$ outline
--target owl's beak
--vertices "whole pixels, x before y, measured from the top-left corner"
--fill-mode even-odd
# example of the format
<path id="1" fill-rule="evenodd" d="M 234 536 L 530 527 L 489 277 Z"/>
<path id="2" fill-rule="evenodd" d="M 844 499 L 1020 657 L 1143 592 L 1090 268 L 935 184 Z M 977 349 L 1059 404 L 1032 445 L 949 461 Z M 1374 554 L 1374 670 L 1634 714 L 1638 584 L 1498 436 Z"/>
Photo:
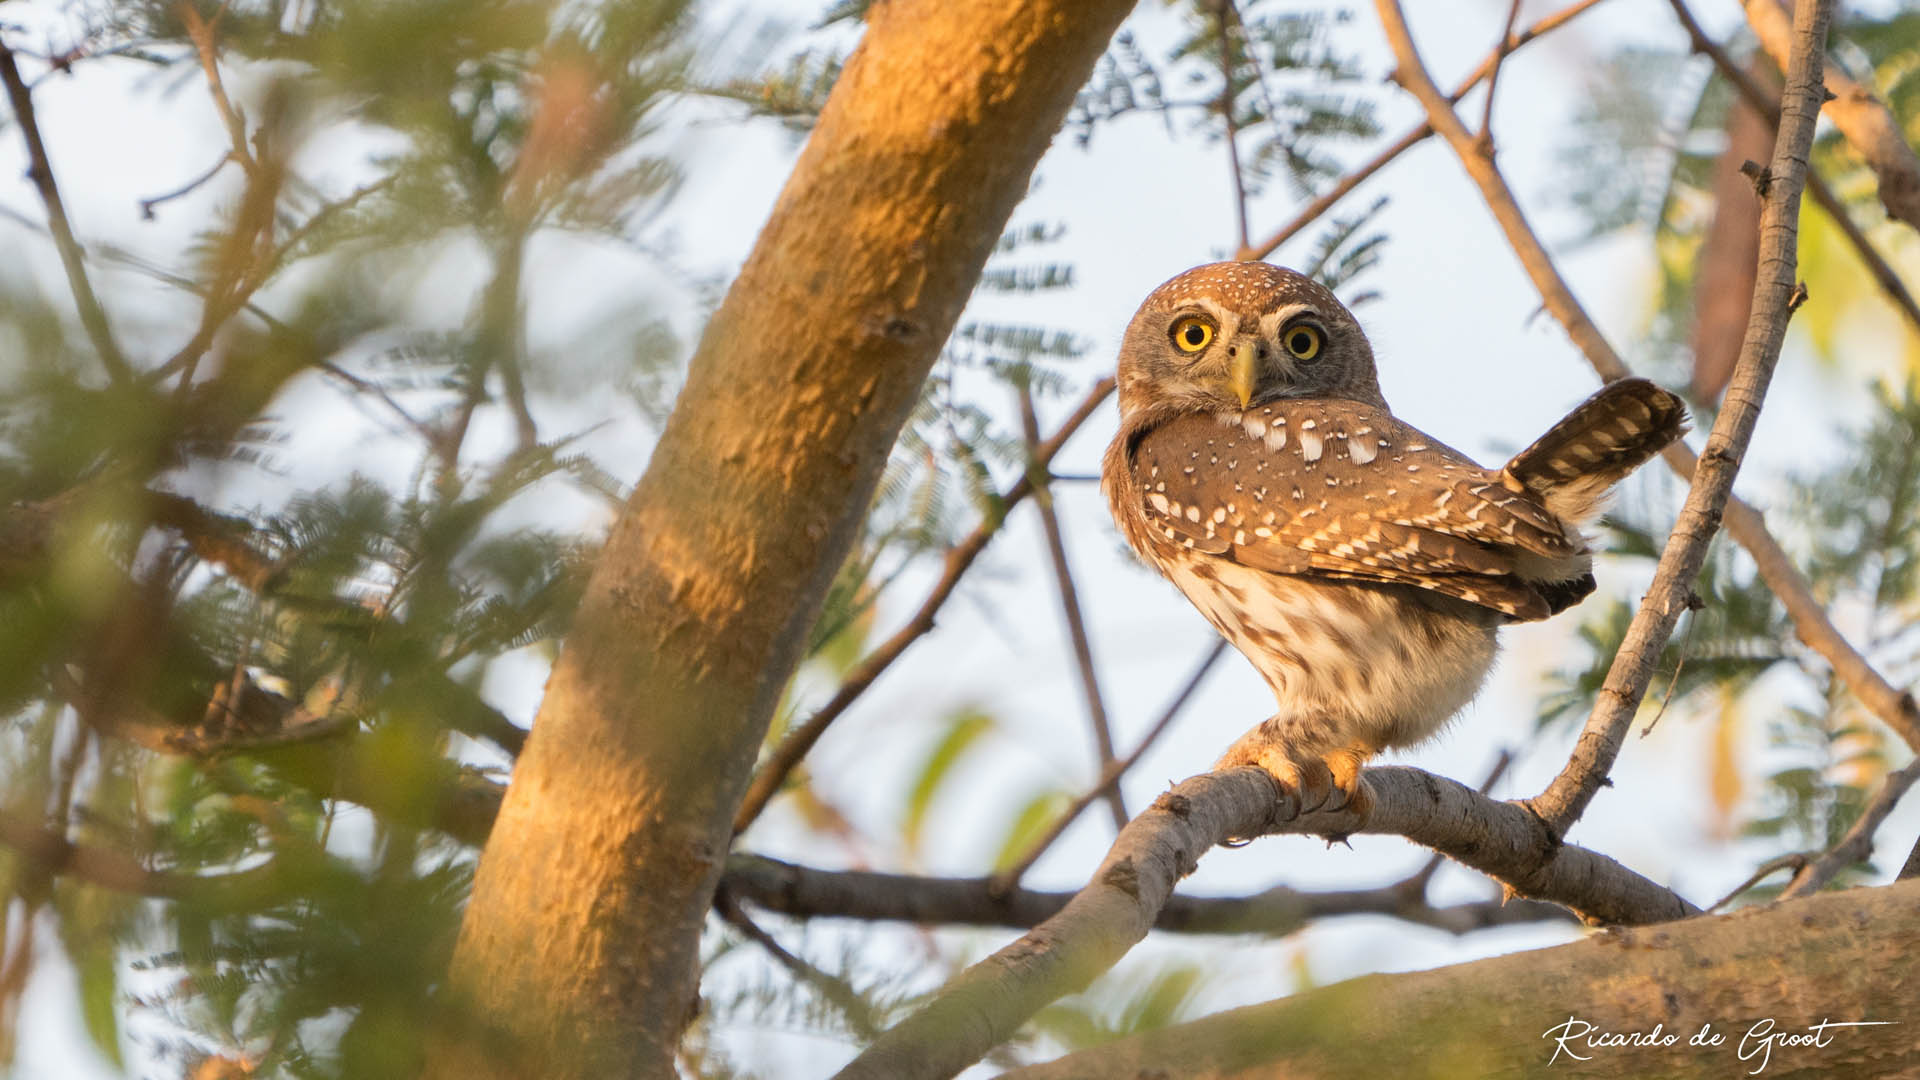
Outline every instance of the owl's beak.
<path id="1" fill-rule="evenodd" d="M 1256 388 L 1259 361 L 1257 349 L 1252 341 L 1242 341 L 1230 360 L 1228 385 L 1244 408 L 1249 405 Z"/>

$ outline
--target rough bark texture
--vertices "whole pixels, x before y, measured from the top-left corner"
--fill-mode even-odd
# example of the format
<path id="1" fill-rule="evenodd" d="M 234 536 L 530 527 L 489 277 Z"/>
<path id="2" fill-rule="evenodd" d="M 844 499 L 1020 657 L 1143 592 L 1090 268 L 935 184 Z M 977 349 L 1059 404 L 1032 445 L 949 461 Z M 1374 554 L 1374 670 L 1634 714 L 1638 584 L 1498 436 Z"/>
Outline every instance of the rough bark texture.
<path id="1" fill-rule="evenodd" d="M 1232 838 L 1274 833 L 1344 835 L 1357 831 L 1404 835 L 1498 879 L 1519 895 L 1556 900 L 1593 921 L 1620 924 L 1651 923 L 1699 914 L 1697 907 L 1603 855 L 1555 840 L 1543 823 L 1517 804 L 1496 802 L 1458 783 L 1405 767 L 1366 770 L 1376 804 L 1364 824 L 1350 811 L 1291 813 L 1271 776 L 1259 768 L 1236 768 L 1190 778 L 1164 794 L 1121 832 L 1089 884 L 1037 928 L 954 978 L 917 1012 L 885 1033 L 839 1074 L 842 1080 L 933 1080 L 952 1076 L 1013 1035 L 1042 1006 L 1089 983 L 1145 936 L 1169 901 L 1173 887 L 1212 846 Z"/>
<path id="2" fill-rule="evenodd" d="M 1042 1006 L 1085 985 L 1116 962 L 1148 932 L 1179 879 L 1192 872 L 1200 855 L 1224 840 L 1265 832 L 1280 795 L 1272 779 L 1257 769 L 1238 769 L 1192 777 L 1165 793 L 1124 828 L 1091 880 L 1058 914 L 946 984 L 925 1007 L 886 1032 L 837 1075 L 842 1080 L 943 1080 L 954 1075 L 1009 1038 Z"/>
<path id="3" fill-rule="evenodd" d="M 431 1070 L 435 1076 L 667 1076 L 680 1030 L 695 1006 L 697 941 L 726 852 L 731 820 L 777 697 L 870 498 L 889 447 L 992 246 L 1078 87 L 1130 5 L 1116 0 L 1087 4 L 1014 0 L 895 0 L 872 8 L 864 41 L 848 64 L 757 245 L 702 342 L 671 420 L 596 570 L 483 857 L 451 970 L 449 1006 L 470 1027 L 444 1042 Z"/>
<path id="4" fill-rule="evenodd" d="M 1920 1029 L 1911 1012 L 1914 965 L 1907 945 L 1920 931 L 1920 881 L 1878 889 L 1861 889 L 1656 927 L 1614 930 L 1568 945 L 1423 972 L 1369 976 L 1128 1039 L 1004 1076 L 1021 1080 L 1172 1077 L 1194 1080 L 1312 1077 L 1318 1080 L 1406 1078 L 1761 1076 L 1768 1078 L 1913 1076 L 1920 1068 Z M 1557 1060 L 1558 1035 L 1577 1035 L 1580 1022 L 1611 1033 L 1652 1032 L 1676 1036 L 1672 1045 L 1590 1046 L 1585 1038 L 1570 1038 Z M 1766 1030 L 1748 1034 L 1770 1019 L 1773 1031 L 1800 1034 L 1821 1021 L 1891 1023 L 1826 1031 L 1826 1046 L 1764 1045 Z M 1688 1045 L 1705 1024 L 1725 1039 L 1717 1046 Z"/>

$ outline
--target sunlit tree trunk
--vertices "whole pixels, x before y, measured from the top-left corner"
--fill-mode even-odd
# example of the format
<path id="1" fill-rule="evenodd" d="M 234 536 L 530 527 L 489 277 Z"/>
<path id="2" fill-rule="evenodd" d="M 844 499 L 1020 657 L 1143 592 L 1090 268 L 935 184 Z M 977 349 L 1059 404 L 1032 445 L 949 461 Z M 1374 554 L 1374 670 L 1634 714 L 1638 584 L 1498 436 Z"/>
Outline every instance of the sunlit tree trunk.
<path id="1" fill-rule="evenodd" d="M 699 347 L 674 413 L 593 577 L 484 854 L 451 969 L 449 1008 L 467 1023 L 442 1042 L 430 1072 L 441 1077 L 668 1075 L 679 1033 L 695 1007 L 698 939 L 729 842 L 730 823 L 780 691 L 794 669 L 831 577 L 849 549 L 891 446 L 988 253 L 1076 92 L 1130 3 L 1012 0 L 895 0 L 872 7 L 864 41 L 848 64 L 757 245 Z"/>

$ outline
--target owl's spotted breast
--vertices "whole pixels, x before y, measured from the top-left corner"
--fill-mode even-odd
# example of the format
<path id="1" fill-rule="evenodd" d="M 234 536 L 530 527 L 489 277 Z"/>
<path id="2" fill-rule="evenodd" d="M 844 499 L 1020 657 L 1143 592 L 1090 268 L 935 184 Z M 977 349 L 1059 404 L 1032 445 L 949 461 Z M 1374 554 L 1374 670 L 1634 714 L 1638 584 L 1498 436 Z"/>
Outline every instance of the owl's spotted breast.
<path id="1" fill-rule="evenodd" d="M 1532 495 L 1372 405 L 1336 399 L 1283 400 L 1244 410 L 1178 414 L 1139 430 L 1127 455 L 1125 484 L 1140 516 L 1142 539 L 1153 548 L 1206 554 L 1269 573 L 1412 585 L 1466 601 L 1518 620 L 1545 618 L 1585 591 L 1555 586 L 1586 580 L 1586 549 Z"/>

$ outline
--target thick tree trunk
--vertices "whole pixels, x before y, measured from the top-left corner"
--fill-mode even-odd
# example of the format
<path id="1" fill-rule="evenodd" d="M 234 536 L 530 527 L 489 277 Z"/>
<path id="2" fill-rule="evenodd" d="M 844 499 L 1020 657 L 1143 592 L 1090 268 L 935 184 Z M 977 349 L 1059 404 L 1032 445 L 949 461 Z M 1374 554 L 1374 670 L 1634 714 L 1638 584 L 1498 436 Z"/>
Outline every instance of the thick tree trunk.
<path id="1" fill-rule="evenodd" d="M 676 1039 L 695 1005 L 697 942 L 729 842 L 731 820 L 773 709 L 834 571 L 847 553 L 890 446 L 988 254 L 1073 96 L 1130 5 L 1124 0 L 897 0 L 872 7 L 865 39 L 848 64 L 757 245 L 702 342 L 671 420 L 594 575 L 485 852 L 451 969 L 449 1005 L 471 1025 L 443 1041 L 430 1072 L 443 1076 L 669 1076 Z"/>
<path id="2" fill-rule="evenodd" d="M 1604 932 L 1582 942 L 1423 972 L 1365 977 L 1128 1039 L 1005 1075 L 1022 1080 L 1134 1077 L 1260 1080 L 1284 1078 L 1629 1077 L 1757 1076 L 1782 1078 L 1911 1076 L 1920 1070 L 1920 1026 L 1912 1011 L 1916 964 L 1908 946 L 1920 931 L 1920 880 L 1878 889 L 1859 889 L 1716 917 Z"/>

